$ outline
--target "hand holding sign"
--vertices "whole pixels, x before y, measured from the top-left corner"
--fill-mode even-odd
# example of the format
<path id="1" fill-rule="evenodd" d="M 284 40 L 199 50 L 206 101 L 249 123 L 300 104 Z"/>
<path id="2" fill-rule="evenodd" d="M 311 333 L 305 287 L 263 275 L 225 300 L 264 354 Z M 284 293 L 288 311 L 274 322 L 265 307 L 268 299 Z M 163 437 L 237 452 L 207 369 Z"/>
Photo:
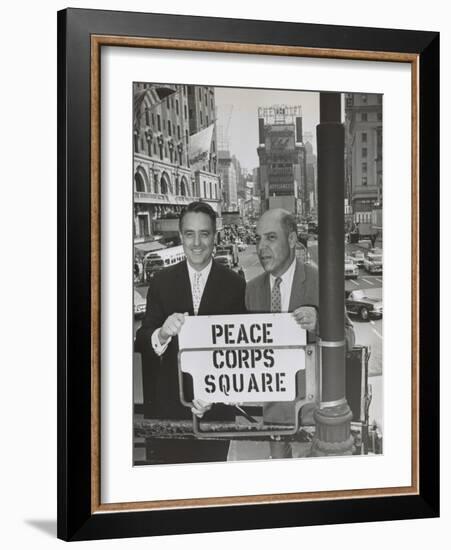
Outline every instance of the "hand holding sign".
<path id="1" fill-rule="evenodd" d="M 317 328 L 318 317 L 316 308 L 309 306 L 301 306 L 291 313 L 303 330 L 313 331 Z"/>
<path id="2" fill-rule="evenodd" d="M 165 344 L 169 338 L 178 335 L 185 321 L 185 314 L 179 313 L 174 313 L 167 318 L 163 325 L 160 329 L 158 335 L 161 345 Z"/>
<path id="3" fill-rule="evenodd" d="M 201 418 L 203 417 L 204 413 L 211 409 L 213 403 L 209 403 L 199 399 L 194 399 L 192 403 L 191 411 L 198 417 Z"/>

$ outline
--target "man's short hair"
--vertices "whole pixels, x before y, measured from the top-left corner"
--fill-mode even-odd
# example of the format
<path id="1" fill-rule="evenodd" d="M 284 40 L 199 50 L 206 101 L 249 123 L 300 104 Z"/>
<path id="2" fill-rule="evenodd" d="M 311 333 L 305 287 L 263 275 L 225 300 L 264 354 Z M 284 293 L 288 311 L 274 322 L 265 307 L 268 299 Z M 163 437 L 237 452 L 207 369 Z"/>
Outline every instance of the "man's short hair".
<path id="1" fill-rule="evenodd" d="M 295 216 L 287 211 L 282 211 L 280 221 L 282 226 L 285 230 L 287 234 L 288 235 L 293 232 L 297 233 L 297 224 Z"/>
<path id="2" fill-rule="evenodd" d="M 181 233 L 182 227 L 183 218 L 189 213 L 201 213 L 205 214 L 209 216 L 212 222 L 213 227 L 213 231 L 216 232 L 216 213 L 213 209 L 207 202 L 196 201 L 191 203 L 184 207 L 180 215 L 179 222 L 179 229 Z"/>

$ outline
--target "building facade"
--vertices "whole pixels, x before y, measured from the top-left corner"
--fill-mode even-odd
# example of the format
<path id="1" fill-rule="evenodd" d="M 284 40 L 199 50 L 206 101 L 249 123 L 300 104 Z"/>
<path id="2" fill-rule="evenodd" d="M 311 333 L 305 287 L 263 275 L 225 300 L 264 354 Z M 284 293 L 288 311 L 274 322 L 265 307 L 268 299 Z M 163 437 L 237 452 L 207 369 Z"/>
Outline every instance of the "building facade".
<path id="1" fill-rule="evenodd" d="M 261 205 L 262 211 L 277 207 L 282 207 L 297 215 L 302 216 L 307 208 L 308 195 L 306 185 L 306 156 L 302 133 L 302 111 L 300 106 L 275 105 L 271 107 L 262 107 L 258 108 L 259 134 L 259 144 L 257 150 L 259 158 L 259 186 L 261 190 Z"/>
<path id="2" fill-rule="evenodd" d="M 348 203 L 351 209 L 354 223 L 371 223 L 373 210 L 382 208 L 382 94 L 345 94 L 346 157 L 345 192 Z"/>
<path id="3" fill-rule="evenodd" d="M 215 121 L 211 113 L 214 113 L 214 89 L 209 87 L 146 83 L 134 83 L 134 118 L 133 137 L 134 159 L 134 238 L 136 243 L 154 239 L 155 233 L 165 233 L 165 220 L 177 218 L 183 207 L 195 200 L 204 200 L 212 205 L 218 216 L 220 225 L 221 212 L 220 205 L 221 193 L 219 175 L 217 171 Z M 201 97 L 203 101 L 194 101 L 195 97 Z M 172 227 L 174 222 L 168 222 L 168 227 Z M 197 146 L 193 152 L 193 143 Z"/>
<path id="4" fill-rule="evenodd" d="M 234 161 L 230 151 L 218 151 L 218 169 L 220 174 L 223 194 L 223 211 L 234 211 L 238 209 L 238 191 L 237 187 L 238 179 L 236 164 Z"/>

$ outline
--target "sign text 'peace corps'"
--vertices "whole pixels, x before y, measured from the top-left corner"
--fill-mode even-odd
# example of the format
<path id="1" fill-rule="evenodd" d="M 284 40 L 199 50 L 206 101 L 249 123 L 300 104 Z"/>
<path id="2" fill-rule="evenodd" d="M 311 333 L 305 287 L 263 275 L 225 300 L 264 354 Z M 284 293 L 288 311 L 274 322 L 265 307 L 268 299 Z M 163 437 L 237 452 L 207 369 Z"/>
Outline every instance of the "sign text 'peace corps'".
<path id="1" fill-rule="evenodd" d="M 209 316 L 187 317 L 179 337 L 180 359 L 181 370 L 192 375 L 195 398 L 211 402 L 238 402 L 293 401 L 296 395 L 295 378 L 296 372 L 305 368 L 305 359 L 306 331 L 302 330 L 290 314 L 250 314 L 235 316 Z"/>

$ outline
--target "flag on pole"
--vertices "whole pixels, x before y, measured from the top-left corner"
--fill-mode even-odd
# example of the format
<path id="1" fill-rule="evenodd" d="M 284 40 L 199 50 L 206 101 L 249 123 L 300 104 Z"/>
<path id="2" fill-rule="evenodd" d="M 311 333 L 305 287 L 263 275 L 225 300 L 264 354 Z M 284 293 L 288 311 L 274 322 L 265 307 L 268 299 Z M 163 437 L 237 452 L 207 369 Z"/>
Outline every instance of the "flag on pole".
<path id="1" fill-rule="evenodd" d="M 212 124 L 204 129 L 190 136 L 189 150 L 189 154 L 190 164 L 193 164 L 201 162 L 208 162 L 210 154 L 211 144 L 213 134 L 214 124 Z"/>

